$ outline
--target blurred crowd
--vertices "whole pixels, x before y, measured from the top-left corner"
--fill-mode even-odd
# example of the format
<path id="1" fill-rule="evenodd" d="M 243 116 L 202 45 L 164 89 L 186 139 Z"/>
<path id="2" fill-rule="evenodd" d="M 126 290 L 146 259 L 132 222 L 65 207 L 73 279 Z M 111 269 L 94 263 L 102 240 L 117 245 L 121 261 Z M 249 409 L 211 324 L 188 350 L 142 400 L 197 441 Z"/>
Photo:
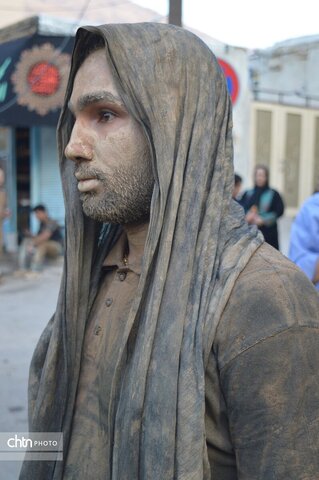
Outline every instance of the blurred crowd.
<path id="1" fill-rule="evenodd" d="M 245 212 L 247 222 L 252 225 L 256 225 L 264 235 L 265 241 L 275 248 L 279 250 L 278 228 L 277 221 L 284 213 L 284 202 L 282 196 L 274 189 L 269 184 L 269 171 L 267 167 L 263 165 L 256 165 L 254 172 L 254 187 L 248 190 L 242 192 L 242 179 L 240 175 L 235 174 L 234 182 L 233 197 L 243 208 Z M 288 256 L 293 262 L 299 266 L 319 291 L 319 188 L 304 202 L 292 224 Z"/>
<path id="2" fill-rule="evenodd" d="M 247 222 L 258 227 L 263 234 L 266 242 L 279 250 L 278 227 L 277 221 L 284 213 L 284 201 L 280 193 L 269 185 L 269 169 L 263 165 L 257 165 L 254 170 L 253 188 L 242 191 L 242 177 L 236 173 L 234 180 L 233 199 L 239 203 L 244 209 Z M 302 269 L 309 279 L 314 283 L 315 287 L 319 290 L 319 188 L 303 204 L 293 222 L 290 234 L 289 258 Z M 38 231 L 34 236 L 29 230 L 25 230 L 20 237 L 19 242 L 18 265 L 18 273 L 22 275 L 28 272 L 38 272 L 42 270 L 47 260 L 59 257 L 63 250 L 63 236 L 61 228 L 56 221 L 49 216 L 46 206 L 39 204 L 31 209 L 38 221 Z M 4 245 L 3 225 L 4 221 L 10 214 L 10 209 L 8 205 L 5 184 L 5 171 L 0 166 L 0 266 L 4 259 L 5 250 Z"/>

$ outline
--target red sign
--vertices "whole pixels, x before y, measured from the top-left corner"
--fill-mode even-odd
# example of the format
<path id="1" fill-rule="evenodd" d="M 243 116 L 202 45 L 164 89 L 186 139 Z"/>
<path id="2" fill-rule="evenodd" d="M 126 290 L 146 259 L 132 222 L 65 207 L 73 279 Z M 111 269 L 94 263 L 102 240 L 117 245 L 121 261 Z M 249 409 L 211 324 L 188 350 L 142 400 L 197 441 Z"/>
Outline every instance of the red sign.
<path id="1" fill-rule="evenodd" d="M 45 43 L 22 51 L 11 78 L 17 98 L 17 104 L 27 107 L 31 111 L 35 111 L 38 115 L 45 116 L 50 112 L 56 110 L 62 106 L 67 82 L 70 65 L 70 55 L 59 52 L 52 43 Z"/>
<path id="2" fill-rule="evenodd" d="M 46 62 L 40 62 L 31 67 L 31 68 L 27 78 L 29 84 L 32 92 L 41 95 L 48 96 L 54 94 L 57 90 L 59 86 L 60 81 L 60 77 L 58 68 L 54 65 L 50 64 Z"/>
<path id="3" fill-rule="evenodd" d="M 222 69 L 226 78 L 227 85 L 229 93 L 231 97 L 232 102 L 234 105 L 236 101 L 238 96 L 239 90 L 239 82 L 238 77 L 235 71 L 229 63 L 225 61 L 218 58 L 218 62 Z"/>

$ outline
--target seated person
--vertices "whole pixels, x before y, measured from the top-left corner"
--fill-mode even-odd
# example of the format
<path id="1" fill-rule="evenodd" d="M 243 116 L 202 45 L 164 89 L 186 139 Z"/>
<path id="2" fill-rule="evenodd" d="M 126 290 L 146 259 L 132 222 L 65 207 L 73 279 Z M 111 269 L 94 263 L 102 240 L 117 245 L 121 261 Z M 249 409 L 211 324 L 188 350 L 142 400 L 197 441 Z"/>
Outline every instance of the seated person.
<path id="1" fill-rule="evenodd" d="M 62 252 L 62 235 L 58 223 L 49 217 L 45 206 L 41 205 L 37 205 L 32 209 L 40 223 L 38 234 L 33 236 L 28 233 L 26 238 L 22 241 L 19 252 L 19 268 L 23 270 L 30 269 L 33 271 L 40 271 L 42 268 L 46 258 L 57 258 Z"/>

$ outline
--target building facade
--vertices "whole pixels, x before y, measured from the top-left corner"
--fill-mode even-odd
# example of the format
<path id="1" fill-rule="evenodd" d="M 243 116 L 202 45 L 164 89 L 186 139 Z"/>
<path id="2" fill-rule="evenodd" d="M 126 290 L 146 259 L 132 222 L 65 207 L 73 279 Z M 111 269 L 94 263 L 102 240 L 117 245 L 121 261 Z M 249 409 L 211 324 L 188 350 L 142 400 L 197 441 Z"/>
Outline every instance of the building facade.
<path id="1" fill-rule="evenodd" d="M 294 215 L 302 203 L 319 185 L 319 77 L 317 73 L 319 57 L 319 35 L 285 41 L 269 49 L 254 51 L 250 58 L 250 65 L 251 87 L 253 97 L 252 104 L 251 129 L 251 152 L 252 166 L 257 163 L 262 163 L 270 166 L 271 178 L 271 184 L 283 194 L 287 208 L 287 215 Z"/>
<path id="2" fill-rule="evenodd" d="M 200 32 L 190 29 L 208 45 L 216 56 L 224 72 L 232 100 L 233 112 L 234 163 L 235 171 L 243 177 L 245 189 L 251 185 L 254 165 L 261 163 L 270 166 L 271 184 L 283 194 L 287 206 L 286 213 L 293 216 L 305 198 L 311 194 L 319 182 L 319 78 L 316 72 L 319 58 L 319 35 L 286 41 L 267 49 L 250 52 L 246 49 L 222 43 Z M 7 250 L 15 251 L 26 228 L 36 229 L 29 209 L 38 202 L 47 205 L 50 215 L 63 225 L 64 221 L 64 209 L 56 143 L 56 127 L 70 65 L 70 58 L 77 22 L 37 15 L 0 30 L 0 164 L 6 170 L 8 198 L 11 215 L 5 222 L 5 234 Z M 166 18 L 157 18 L 154 12 L 131 4 L 131 10 L 120 11 L 120 2 L 115 2 L 112 6 L 112 17 L 105 21 L 157 21 L 166 22 Z M 86 23 L 94 23 L 93 17 Z"/>
<path id="3" fill-rule="evenodd" d="M 31 214 L 32 207 L 39 203 L 45 204 L 51 216 L 63 226 L 64 220 L 63 198 L 59 174 L 55 130 L 64 96 L 70 65 L 71 53 L 73 46 L 73 32 L 67 23 L 62 30 L 61 21 L 57 27 L 50 18 L 33 17 L 1 30 L 0 35 L 0 164 L 6 172 L 6 186 L 10 216 L 5 223 L 5 243 L 8 251 L 15 251 L 25 231 L 37 227 Z"/>
<path id="4" fill-rule="evenodd" d="M 11 215 L 6 221 L 5 230 L 6 247 L 8 251 L 16 251 L 25 230 L 30 229 L 34 231 L 37 226 L 31 214 L 31 208 L 39 203 L 46 205 L 50 214 L 62 227 L 64 223 L 64 209 L 56 141 L 56 127 L 63 98 L 70 65 L 70 54 L 73 44 L 75 26 L 49 17 L 34 17 L 0 30 L 0 163 L 6 170 L 8 198 Z M 233 104 L 235 165 L 239 171 L 248 173 L 247 160 L 249 152 L 249 137 L 247 133 L 250 113 L 250 97 L 248 77 L 248 55 L 245 49 L 227 46 L 199 32 L 194 32 L 204 40 L 215 54 L 224 72 Z"/>

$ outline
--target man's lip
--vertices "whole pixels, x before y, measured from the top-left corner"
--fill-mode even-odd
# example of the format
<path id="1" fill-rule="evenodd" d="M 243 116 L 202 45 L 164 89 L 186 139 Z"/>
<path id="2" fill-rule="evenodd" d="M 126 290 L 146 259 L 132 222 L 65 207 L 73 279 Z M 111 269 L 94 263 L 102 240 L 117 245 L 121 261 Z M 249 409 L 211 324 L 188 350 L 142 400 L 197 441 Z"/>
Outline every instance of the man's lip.
<path id="1" fill-rule="evenodd" d="M 78 190 L 81 192 L 89 192 L 98 188 L 99 186 L 99 180 L 96 178 L 83 178 L 85 179 L 78 180 Z"/>

